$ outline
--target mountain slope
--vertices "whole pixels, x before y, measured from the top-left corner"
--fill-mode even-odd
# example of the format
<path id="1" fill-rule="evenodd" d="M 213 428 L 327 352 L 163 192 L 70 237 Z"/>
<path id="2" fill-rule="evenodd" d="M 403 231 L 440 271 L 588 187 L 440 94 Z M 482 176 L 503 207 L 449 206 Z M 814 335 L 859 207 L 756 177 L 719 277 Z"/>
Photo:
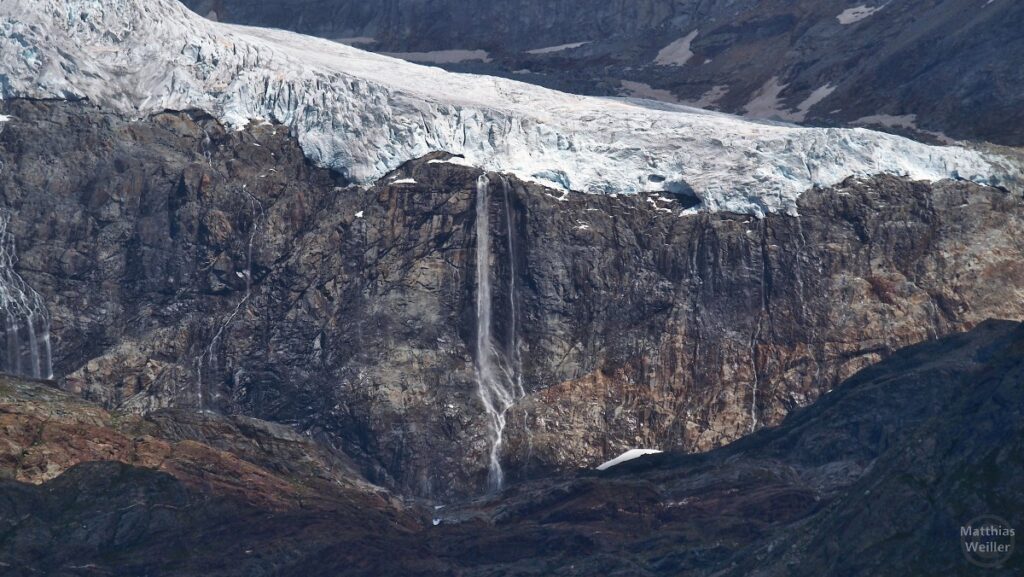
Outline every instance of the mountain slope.
<path id="1" fill-rule="evenodd" d="M 983 573 L 963 559 L 959 528 L 978 515 L 997 514 L 1017 528 L 1024 522 L 1024 495 L 1014 485 L 1024 470 L 1024 388 L 1024 326 L 993 320 L 967 333 L 905 349 L 855 375 L 810 407 L 797 412 L 777 428 L 761 431 L 707 455 L 653 455 L 601 472 L 581 474 L 575 480 L 531 483 L 478 507 L 488 509 L 495 529 L 482 536 L 453 526 L 445 536 L 463 535 L 449 550 L 455 554 L 480 540 L 494 550 L 545 531 L 584 540 L 579 552 L 562 558 L 540 546 L 514 560 L 479 568 L 468 574 L 519 574 L 726 575 L 854 576 L 977 575 Z M 992 575 L 1015 575 L 1024 565 L 1024 557 L 1016 554 Z"/>
<path id="2" fill-rule="evenodd" d="M 373 483 L 443 501 L 481 491 L 486 473 L 488 426 L 475 381 L 477 214 L 479 170 L 440 153 L 410 162 L 369 187 L 348 186 L 341 176 L 311 165 L 286 127 L 265 124 L 234 132 L 205 115 L 167 112 L 136 121 L 86 103 L 5 101 L 10 120 L 0 134 L 0 191 L 18 253 L 17 270 L 42 296 L 51 314 L 55 374 L 63 386 L 107 407 L 144 415 L 168 407 L 246 415 L 284 424 L 349 454 Z M 916 183 L 892 177 L 855 180 L 800 196 L 800 218 L 772 214 L 761 220 L 728 213 L 684 214 L 688 198 L 662 194 L 613 197 L 556 192 L 492 172 L 486 223 L 491 241 L 492 327 L 500 351 L 519 342 L 524 395 L 509 412 L 501 460 L 513 480 L 598 464 L 634 447 L 703 452 L 773 423 L 900 347 L 967 329 L 989 317 L 1024 319 L 1024 197 L 966 182 Z"/>
<path id="3" fill-rule="evenodd" d="M 795 213 L 797 196 L 813 186 L 833 186 L 847 177 L 885 173 L 923 180 L 959 178 L 1014 188 L 1020 179 L 1020 166 L 1004 157 L 955 147 L 930 147 L 905 139 L 857 129 L 803 129 L 785 125 L 757 123 L 683 107 L 573 96 L 507 80 L 451 74 L 364 52 L 342 45 L 279 31 L 218 25 L 197 17 L 172 0 L 128 0 L 99 4 L 82 0 L 4 1 L 0 15 L 0 49 L 20 57 L 3 61 L 3 97 L 82 98 L 125 114 L 138 116 L 166 110 L 201 109 L 239 128 L 252 119 L 268 118 L 293 127 L 308 157 L 361 183 L 376 179 L 405 161 L 438 150 L 464 155 L 475 165 L 574 190 L 609 193 L 665 190 L 695 194 L 706 209 L 763 214 L 779 211 Z"/>
<path id="4" fill-rule="evenodd" d="M 967 333 L 908 348 L 863 371 L 775 429 L 762 430 L 730 446 L 702 455 L 654 454 L 602 471 L 589 471 L 531 482 L 479 501 L 435 510 L 432 524 L 391 527 L 381 502 L 356 501 L 337 511 L 266 509 L 229 498 L 208 487 L 184 484 L 168 475 L 115 463 L 82 464 L 37 487 L 9 481 L 0 482 L 0 563 L 12 575 L 137 574 L 190 576 L 267 575 L 575 576 L 846 575 L 852 577 L 981 574 L 962 557 L 958 527 L 977 515 L 997 513 L 1017 528 L 1024 522 L 1024 503 L 1017 484 L 1022 475 L 1024 427 L 1024 326 L 992 320 Z M 1001 577 L 1019 574 L 1024 558 L 1016 554 L 1002 567 L 984 573 Z M 41 386 L 17 384 L 16 398 Z M 361 515 L 375 523 L 353 530 Z M 48 438 L 42 449 L 62 443 Z"/>
<path id="5" fill-rule="evenodd" d="M 234 0 L 185 0 L 197 12 L 229 22 L 288 29 L 353 43 L 380 52 L 400 53 L 406 58 L 437 62 L 450 69 L 501 74 L 570 91 L 591 94 L 646 94 L 660 99 L 693 103 L 718 110 L 831 125 L 868 125 L 929 138 L 964 138 L 1022 146 L 1024 80 L 1020 67 L 1024 43 L 1018 31 L 1024 23 L 1024 7 L 1014 1 L 932 0 L 905 2 L 830 0 L 739 0 L 719 3 L 700 0 L 657 0 L 548 2 L 540 0 L 470 3 L 451 1 L 382 0 L 372 4 L 351 0 L 279 0 L 256 3 Z M 455 63 L 444 63 L 437 51 L 454 50 Z"/>

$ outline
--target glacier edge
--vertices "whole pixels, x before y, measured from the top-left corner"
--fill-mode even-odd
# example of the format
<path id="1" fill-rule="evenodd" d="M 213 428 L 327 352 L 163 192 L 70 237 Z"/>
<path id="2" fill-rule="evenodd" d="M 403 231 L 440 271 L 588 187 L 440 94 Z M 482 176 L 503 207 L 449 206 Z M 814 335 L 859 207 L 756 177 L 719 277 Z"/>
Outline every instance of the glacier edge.
<path id="1" fill-rule="evenodd" d="M 358 50 L 349 46 L 287 32 L 221 24 L 203 20 L 173 0 L 0 0 L 0 52 L 18 55 L 0 62 L 0 98 L 81 98 L 137 118 L 166 110 L 200 109 L 239 129 L 253 119 L 268 118 L 291 127 L 310 160 L 340 171 L 359 184 L 373 181 L 407 160 L 439 149 L 460 155 L 484 169 L 505 172 L 556 187 L 591 193 L 640 193 L 676 188 L 694 190 L 705 209 L 761 215 L 772 212 L 795 214 L 800 193 L 815 186 L 829 187 L 848 177 L 886 173 L 923 181 L 958 177 L 988 185 L 1016 186 L 1022 179 L 1020 167 L 1010 159 L 961 147 L 937 147 L 866 129 L 812 128 L 761 122 L 685 107 L 632 100 L 575 96 L 509 80 L 448 72 Z"/>

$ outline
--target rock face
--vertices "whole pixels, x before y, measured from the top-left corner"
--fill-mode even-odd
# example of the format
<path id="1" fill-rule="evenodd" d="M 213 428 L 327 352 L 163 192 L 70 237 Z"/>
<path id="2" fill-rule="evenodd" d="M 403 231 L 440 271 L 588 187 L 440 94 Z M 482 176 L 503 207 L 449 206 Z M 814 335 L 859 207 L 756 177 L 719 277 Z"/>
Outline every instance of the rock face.
<path id="1" fill-rule="evenodd" d="M 435 510 L 429 525 L 357 490 L 331 508 L 314 506 L 278 508 L 224 493 L 219 486 L 190 483 L 185 477 L 114 462 L 80 464 L 39 485 L 0 480 L 0 566 L 9 575 L 149 574 L 182 576 L 321 575 L 369 576 L 536 575 L 709 576 L 713 575 L 816 576 L 836 572 L 853 577 L 978 574 L 961 552 L 959 528 L 977 515 L 997 513 L 1015 528 L 1024 523 L 1024 501 L 1017 485 L 1024 472 L 1024 388 L 1024 325 L 989 321 L 965 333 L 905 349 L 849 379 L 811 406 L 797 411 L 778 428 L 759 431 L 734 444 L 700 455 L 659 454 L 600 470 L 530 481 L 487 499 Z M 0 413 L 6 425 L 70 409 L 91 427 L 105 412 L 39 384 L 6 380 L 0 386 Z M 1017 554 L 986 574 L 1008 577 L 1024 569 L 1024 558 Z M 68 438 L 46 437 L 36 443 L 38 453 L 68 445 Z"/>
<path id="2" fill-rule="evenodd" d="M 704 451 L 762 426 L 776 424 L 791 409 L 807 404 L 845 378 L 902 346 L 966 329 L 989 317 L 1022 319 L 1020 302 L 1024 247 L 1017 236 L 1024 216 L 1022 198 L 954 182 L 931 186 L 882 177 L 871 181 L 849 181 L 836 189 L 808 191 L 800 200 L 800 218 L 705 215 L 682 219 L 642 200 L 575 198 L 563 203 L 542 195 L 523 194 L 521 260 L 526 372 L 533 394 L 517 407 L 512 454 L 531 454 L 543 462 L 596 463 L 635 446 Z"/>
<path id="3" fill-rule="evenodd" d="M 440 539 L 449 545 L 444 549 L 467 565 L 480 558 L 502 560 L 474 566 L 465 574 L 551 575 L 821 575 L 840 571 L 845 575 L 973 575 L 978 571 L 964 559 L 958 529 L 977 515 L 998 514 L 1015 528 L 1024 523 L 1022 495 L 1014 483 L 1022 471 L 1024 398 L 1020 380 L 1024 373 L 1024 331 L 1019 323 L 985 322 L 970 332 L 903 350 L 847 380 L 815 404 L 792 415 L 778 428 L 757 432 L 732 445 L 703 455 L 653 455 L 600 472 L 586 472 L 573 479 L 531 483 L 468 510 L 444 512 Z M 1016 554 L 993 574 L 1010 576 L 1024 567 L 1024 558 Z M 494 527 L 475 525 L 467 516 L 481 513 Z"/>
<path id="4" fill-rule="evenodd" d="M 38 485 L 49 481 L 81 464 L 101 461 L 116 462 L 166 473 L 187 486 L 267 510 L 337 510 L 342 502 L 353 502 L 351 511 L 391 511 L 402 524 L 415 525 L 419 520 L 382 489 L 365 482 L 345 456 L 329 451 L 288 427 L 238 415 L 230 416 L 170 409 L 155 411 L 143 417 L 121 412 L 114 413 L 39 381 L 24 381 L 10 376 L 0 379 L 0 427 L 4 431 L 0 451 L 0 478 Z"/>
<path id="5" fill-rule="evenodd" d="M 341 460 L 347 454 L 371 482 L 440 500 L 477 493 L 485 486 L 491 435 L 475 381 L 476 303 L 476 185 L 481 172 L 439 153 L 409 163 L 369 188 L 348 187 L 339 176 L 311 165 L 284 128 L 265 125 L 230 133 L 209 117 L 170 112 L 133 122 L 83 103 L 8 101 L 4 113 L 19 119 L 0 132 L 0 199 L 15 216 L 10 225 L 20 256 L 18 271 L 46 300 L 52 320 L 55 374 L 62 386 L 104 406 L 144 415 L 164 408 L 199 409 L 281 423 L 309 435 Z M 1024 319 L 1024 198 L 966 182 L 915 183 L 889 177 L 847 182 L 833 189 L 808 191 L 800 198 L 800 217 L 680 213 L 694 200 L 685 194 L 617 197 L 562 194 L 491 173 L 490 234 L 494 340 L 502 351 L 518 350 L 517 371 L 526 393 L 509 412 L 501 460 L 512 479 L 600 463 L 632 447 L 693 451 L 709 450 L 782 418 L 899 347 L 969 328 L 987 317 Z"/>
<path id="6" fill-rule="evenodd" d="M 818 124 L 864 124 L 940 137 L 983 139 L 1010 145 L 1024 145 L 1022 106 L 1024 78 L 1018 63 L 1024 53 L 1024 41 L 1017 32 L 1024 21 L 1024 8 L 1018 2 L 969 0 L 905 2 L 855 2 L 832 0 L 707 2 L 698 0 L 608 0 L 475 2 L 469 10 L 463 1 L 384 0 L 370 4 L 356 0 L 280 0 L 258 3 L 237 0 L 184 0 L 196 12 L 226 21 L 289 29 L 333 39 L 343 39 L 379 51 L 397 53 L 456 69 L 511 75 L 524 80 L 589 94 L 626 94 L 687 102 L 726 111 Z M 463 62 L 449 63 L 428 51 L 461 50 Z"/>

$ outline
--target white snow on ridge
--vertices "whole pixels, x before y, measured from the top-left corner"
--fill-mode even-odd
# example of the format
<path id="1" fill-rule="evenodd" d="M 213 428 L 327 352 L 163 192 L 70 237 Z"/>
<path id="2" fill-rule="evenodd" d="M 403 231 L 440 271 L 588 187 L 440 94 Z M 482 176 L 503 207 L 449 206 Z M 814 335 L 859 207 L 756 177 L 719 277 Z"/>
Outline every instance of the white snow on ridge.
<path id="1" fill-rule="evenodd" d="M 448 164 L 466 167 L 474 167 L 476 166 L 467 161 L 463 158 L 454 156 L 446 159 L 434 159 L 427 162 L 427 164 Z"/>
<path id="2" fill-rule="evenodd" d="M 879 114 L 880 115 L 874 115 L 862 117 L 854 121 L 855 124 L 876 124 L 890 128 L 897 127 L 916 129 L 916 115 L 912 114 L 899 116 Z"/>
<path id="3" fill-rule="evenodd" d="M 801 102 L 797 106 L 795 110 L 788 110 L 782 107 L 780 95 L 788 86 L 788 84 L 780 84 L 777 77 L 772 77 L 755 93 L 754 97 L 744 108 L 746 115 L 750 117 L 788 122 L 803 122 L 811 109 L 832 94 L 838 88 L 829 83 L 819 87 L 813 91 Z"/>
<path id="4" fill-rule="evenodd" d="M 12 116 L 0 114 L 0 123 L 4 123 L 9 122 L 13 118 Z"/>
<path id="5" fill-rule="evenodd" d="M 751 101 L 746 104 L 743 111 L 748 115 L 757 118 L 776 118 L 784 120 L 787 113 L 780 107 L 781 103 L 780 94 L 789 85 L 780 83 L 778 77 L 772 76 L 755 94 Z"/>
<path id="6" fill-rule="evenodd" d="M 617 457 L 602 464 L 596 467 L 597 470 L 606 470 L 617 465 L 646 455 L 663 453 L 659 450 L 649 449 L 630 449 Z"/>
<path id="7" fill-rule="evenodd" d="M 540 55 L 554 53 L 578 48 L 590 43 L 590 41 L 585 41 L 583 42 L 569 43 L 560 45 L 528 50 L 526 52 L 527 54 Z"/>
<path id="8" fill-rule="evenodd" d="M 367 184 L 409 160 L 439 149 L 464 156 L 468 163 L 569 189 L 592 193 L 630 193 L 692 187 L 707 209 L 762 214 L 780 211 L 795 214 L 797 197 L 812 186 L 831 186 L 850 176 L 890 173 L 921 180 L 936 180 L 954 176 L 992 184 L 1018 181 L 1022 172 L 1005 158 L 956 147 L 934 147 L 867 129 L 820 129 L 759 122 L 674 104 L 570 95 L 511 80 L 447 72 L 284 31 L 226 25 L 203 20 L 172 0 L 0 0 L 0 54 L 19 56 L 0 59 L 0 74 L 6 78 L 0 97 L 88 98 L 92 103 L 136 117 L 166 110 L 201 109 L 238 128 L 255 118 L 267 118 L 291 126 L 308 158 Z"/>

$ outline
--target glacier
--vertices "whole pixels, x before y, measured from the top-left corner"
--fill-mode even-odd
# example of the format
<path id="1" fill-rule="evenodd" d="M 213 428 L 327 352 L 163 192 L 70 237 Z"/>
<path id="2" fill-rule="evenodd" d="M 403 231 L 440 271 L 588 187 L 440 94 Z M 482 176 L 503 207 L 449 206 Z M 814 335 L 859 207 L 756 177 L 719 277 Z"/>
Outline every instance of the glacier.
<path id="1" fill-rule="evenodd" d="M 487 170 L 509 173 L 556 188 L 589 193 L 694 192 L 703 210 L 740 212 L 761 216 L 771 212 L 796 213 L 798 195 L 814 186 L 829 187 L 849 177 L 884 173 L 931 181 L 952 177 L 1015 189 L 1022 180 L 1021 165 L 1006 157 L 961 146 L 938 147 L 867 129 L 816 128 L 755 121 L 684 106 L 631 99 L 576 96 L 506 79 L 452 73 L 367 52 L 342 44 L 278 30 L 221 24 L 200 18 L 173 0 L 0 0 L 0 98 L 82 99 L 137 119 L 166 110 L 201 110 L 240 130 L 253 120 L 270 120 L 289 126 L 312 162 L 340 171 L 356 183 L 373 182 L 406 161 L 439 149 L 465 157 L 466 161 Z"/>

